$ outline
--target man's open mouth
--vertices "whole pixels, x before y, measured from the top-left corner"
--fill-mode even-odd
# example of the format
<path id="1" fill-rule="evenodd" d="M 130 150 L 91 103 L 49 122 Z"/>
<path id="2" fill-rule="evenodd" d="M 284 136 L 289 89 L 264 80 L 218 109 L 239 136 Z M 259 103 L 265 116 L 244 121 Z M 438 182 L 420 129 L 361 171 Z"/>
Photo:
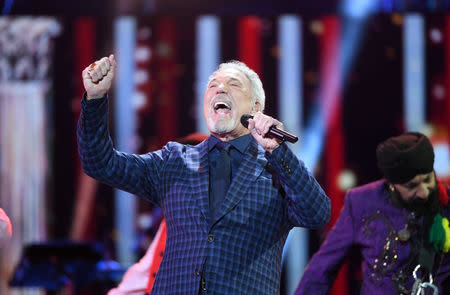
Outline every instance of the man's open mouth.
<path id="1" fill-rule="evenodd" d="M 231 110 L 231 108 L 229 104 L 225 102 L 216 102 L 214 105 L 214 110 L 216 111 L 223 110 L 228 111 L 226 110 Z"/>

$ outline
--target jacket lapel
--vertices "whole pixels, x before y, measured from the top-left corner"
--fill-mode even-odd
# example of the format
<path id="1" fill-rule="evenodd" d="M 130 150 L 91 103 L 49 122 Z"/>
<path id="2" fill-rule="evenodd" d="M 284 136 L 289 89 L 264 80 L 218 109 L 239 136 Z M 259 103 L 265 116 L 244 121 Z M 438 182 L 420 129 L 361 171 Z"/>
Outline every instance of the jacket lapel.
<path id="1" fill-rule="evenodd" d="M 244 155 L 242 164 L 237 173 L 233 178 L 232 182 L 221 207 L 220 212 L 214 223 L 218 221 L 239 203 L 243 196 L 245 196 L 249 187 L 262 172 L 267 163 L 267 159 L 265 157 L 265 152 L 253 138 L 252 139 Z"/>
<path id="2" fill-rule="evenodd" d="M 208 139 L 197 145 L 195 149 L 192 149 L 192 154 L 188 154 L 186 160 L 189 171 L 189 179 L 194 202 L 192 205 L 195 210 L 192 210 L 192 214 L 196 215 L 198 211 L 195 209 L 200 208 L 200 218 L 202 223 L 209 224 L 209 178 L 208 155 Z"/>

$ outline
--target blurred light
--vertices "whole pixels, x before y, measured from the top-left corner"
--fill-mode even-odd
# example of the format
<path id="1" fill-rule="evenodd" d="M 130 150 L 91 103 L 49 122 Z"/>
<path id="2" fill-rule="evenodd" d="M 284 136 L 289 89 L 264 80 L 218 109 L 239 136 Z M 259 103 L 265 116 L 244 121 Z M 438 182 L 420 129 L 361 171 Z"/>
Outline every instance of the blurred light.
<path id="1" fill-rule="evenodd" d="M 135 152 L 137 139 L 135 135 L 136 121 L 136 113 L 133 104 L 133 95 L 135 91 L 135 84 L 133 80 L 135 71 L 135 59 L 134 55 L 135 51 L 136 33 L 136 19 L 132 17 L 120 17 L 115 22 L 114 32 L 116 57 L 117 61 L 117 76 L 121 78 L 116 80 L 115 103 L 114 109 L 115 117 L 115 136 L 117 149 L 126 152 L 131 153 Z M 135 240 L 134 227 L 136 207 L 137 200 L 128 193 L 119 189 L 115 189 L 115 224 L 118 234 L 116 254 L 120 263 L 127 265 L 135 260 L 133 249 L 133 241 Z"/>
<path id="2" fill-rule="evenodd" d="M 443 100 L 445 97 L 445 87 L 442 86 L 444 85 L 439 84 L 435 84 L 432 90 L 432 92 L 434 97 L 438 100 Z"/>
<path id="3" fill-rule="evenodd" d="M 141 70 L 136 70 L 134 76 L 134 81 L 136 85 L 137 86 L 142 84 L 147 83 L 147 82 L 149 78 L 149 73 L 145 70 L 139 69 Z"/>
<path id="4" fill-rule="evenodd" d="M 140 91 L 135 91 L 132 97 L 132 105 L 133 109 L 137 111 L 138 110 L 144 107 L 147 103 L 147 98 L 146 94 Z"/>
<path id="5" fill-rule="evenodd" d="M 435 158 L 434 168 L 437 175 L 439 177 L 445 178 L 450 177 L 450 155 L 449 150 L 450 148 L 448 144 L 444 142 L 440 143 L 436 143 L 432 146 L 434 146 Z"/>
<path id="6" fill-rule="evenodd" d="M 220 60 L 220 22 L 218 18 L 214 16 L 202 16 L 197 20 L 196 27 L 196 34 L 197 38 L 196 43 L 196 83 L 195 87 L 196 99 L 196 110 L 195 114 L 196 122 L 196 132 L 210 134 L 203 116 L 203 97 L 208 81 L 210 75 L 214 72 L 218 65 Z"/>
<path id="7" fill-rule="evenodd" d="M 394 24 L 399 26 L 403 24 L 403 16 L 397 13 L 394 13 L 391 18 L 391 19 L 393 23 Z"/>
<path id="8" fill-rule="evenodd" d="M 316 20 L 311 22 L 310 27 L 311 32 L 317 35 L 318 35 L 322 34 L 324 29 L 321 21 Z"/>
<path id="9" fill-rule="evenodd" d="M 405 126 L 407 131 L 421 131 L 425 123 L 425 59 L 424 22 L 423 17 L 417 14 L 410 14 L 405 16 L 404 20 L 403 35 L 403 52 L 404 60 L 403 64 L 404 98 L 404 106 Z"/>
<path id="10" fill-rule="evenodd" d="M 138 40 L 146 40 L 150 39 L 152 35 L 152 31 L 150 27 L 143 27 L 138 30 L 137 35 Z"/>
<path id="11" fill-rule="evenodd" d="M 279 59 L 278 69 L 279 75 L 279 85 L 278 89 L 279 101 L 279 116 L 285 127 L 290 130 L 295 134 L 300 134 L 303 118 L 303 111 L 302 107 L 303 98 L 301 89 L 303 88 L 302 81 L 303 81 L 302 72 L 302 33 L 300 30 L 302 23 L 298 17 L 287 15 L 280 17 L 278 30 L 279 40 L 279 45 L 282 53 Z M 295 153 L 299 151 L 299 145 L 295 145 L 291 147 Z"/>
<path id="12" fill-rule="evenodd" d="M 150 214 L 144 213 L 146 214 L 141 214 L 138 216 L 137 223 L 138 228 L 142 230 L 146 230 L 150 228 L 154 225 L 152 216 Z"/>
<path id="13" fill-rule="evenodd" d="M 340 42 L 332 56 L 324 62 L 327 68 L 320 78 L 322 82 L 319 86 L 318 96 L 315 101 L 310 114 L 304 133 L 304 142 L 301 153 L 306 165 L 312 172 L 319 161 L 322 151 L 326 132 L 328 128 L 330 117 L 339 101 L 341 88 L 345 86 L 349 71 L 359 50 L 361 37 L 365 29 L 367 20 L 362 18 L 349 18 L 344 16 L 341 20 L 341 27 Z M 334 63 L 334 60 L 339 60 L 339 62 Z"/>
<path id="14" fill-rule="evenodd" d="M 430 138 L 434 135 L 436 131 L 434 126 L 431 124 L 429 124 L 425 123 L 421 131 L 421 133 L 422 133 L 428 137 Z"/>
<path id="15" fill-rule="evenodd" d="M 170 45 L 168 43 L 164 42 L 159 42 L 157 45 L 157 53 L 159 56 L 167 58 L 168 56 L 169 58 L 172 53 L 172 49 Z"/>
<path id="16" fill-rule="evenodd" d="M 104 260 L 97 262 L 96 267 L 96 269 L 99 271 L 107 271 L 116 270 L 121 271 L 122 269 L 122 268 L 121 264 L 116 261 L 112 260 Z"/>
<path id="17" fill-rule="evenodd" d="M 302 24 L 301 20 L 298 16 L 286 15 L 280 17 L 278 27 L 279 47 L 280 45 L 281 54 L 279 58 L 278 69 L 279 74 L 278 79 L 279 85 L 278 89 L 279 103 L 279 117 L 287 129 L 301 137 L 301 132 L 303 117 L 303 98 L 302 91 L 303 87 L 302 66 L 303 47 Z M 296 228 L 289 232 L 283 252 L 283 261 L 286 265 L 286 294 L 293 294 L 299 282 L 308 260 L 308 233 L 306 229 L 302 228 Z M 299 155 L 300 145 L 296 144 L 291 146 L 292 151 Z M 303 159 L 303 154 L 298 156 Z"/>
<path id="18" fill-rule="evenodd" d="M 5 1 L 2 11 L 2 15 L 9 15 L 11 11 L 12 6 L 14 2 L 13 0 L 5 0 Z"/>
<path id="19" fill-rule="evenodd" d="M 343 0 L 342 4 L 341 5 L 341 13 L 346 16 L 359 19 L 361 18 L 365 18 L 376 11 L 377 7 L 378 0 Z"/>
<path id="20" fill-rule="evenodd" d="M 438 29 L 435 28 L 431 29 L 429 33 L 430 39 L 433 43 L 441 43 L 443 40 L 443 35 L 441 31 Z"/>
<path id="21" fill-rule="evenodd" d="M 381 2 L 381 8 L 380 10 L 384 12 L 391 12 L 393 9 L 393 4 L 391 0 L 384 0 L 382 1 Z"/>
<path id="22" fill-rule="evenodd" d="M 152 55 L 152 49 L 147 46 L 140 46 L 136 48 L 135 52 L 135 56 L 136 62 L 145 62 L 149 61 Z"/>
<path id="23" fill-rule="evenodd" d="M 342 191 L 346 191 L 356 186 L 357 180 L 357 178 L 354 172 L 350 170 L 344 170 L 338 175 L 337 184 L 338 182 L 338 186 Z"/>

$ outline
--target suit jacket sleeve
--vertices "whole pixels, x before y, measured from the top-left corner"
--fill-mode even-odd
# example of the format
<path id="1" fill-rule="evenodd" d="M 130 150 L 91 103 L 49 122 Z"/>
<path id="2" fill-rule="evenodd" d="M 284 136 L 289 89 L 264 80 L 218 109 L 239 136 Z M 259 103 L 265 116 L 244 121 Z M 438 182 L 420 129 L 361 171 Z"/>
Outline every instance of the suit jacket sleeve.
<path id="1" fill-rule="evenodd" d="M 293 226 L 299 226 L 311 228 L 318 228 L 326 224 L 330 220 L 331 208 L 330 201 L 321 187 L 305 166 L 304 163 L 295 156 L 284 142 L 280 147 L 273 151 L 273 153 L 267 155 L 269 162 L 279 174 L 282 187 L 285 194 L 284 196 L 287 206 L 287 213 L 289 220 Z"/>
<path id="2" fill-rule="evenodd" d="M 340 268 L 354 243 L 354 219 L 352 215 L 352 205 L 351 198 L 349 193 L 345 200 L 345 204 L 338 220 L 335 225 L 329 233 L 328 236 L 318 251 L 311 259 L 306 268 L 295 294 L 326 294 L 331 287 L 335 279 Z"/>
<path id="3" fill-rule="evenodd" d="M 81 104 L 81 114 L 79 119 L 77 128 L 78 148 L 82 166 L 85 173 L 98 180 L 112 186 L 147 198 L 158 204 L 158 190 L 159 176 L 165 160 L 170 153 L 170 148 L 167 146 L 161 150 L 155 152 L 142 155 L 129 154 L 115 150 L 109 134 L 107 123 L 108 117 L 108 99 L 106 97 L 98 99 L 88 100 L 83 98 Z"/>

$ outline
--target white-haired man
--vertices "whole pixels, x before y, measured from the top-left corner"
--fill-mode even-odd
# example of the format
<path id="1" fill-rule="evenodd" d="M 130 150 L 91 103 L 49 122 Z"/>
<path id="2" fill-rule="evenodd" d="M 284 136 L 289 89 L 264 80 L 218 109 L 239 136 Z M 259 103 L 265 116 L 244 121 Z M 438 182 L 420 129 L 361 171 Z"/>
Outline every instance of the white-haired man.
<path id="1" fill-rule="evenodd" d="M 212 75 L 205 91 L 203 113 L 211 135 L 198 145 L 192 146 L 169 142 L 163 149 L 143 155 L 130 155 L 115 150 L 107 132 L 107 94 L 113 80 L 116 64 L 113 54 L 93 63 L 84 70 L 82 75 L 86 93 L 82 100 L 82 111 L 78 127 L 79 150 L 84 170 L 89 175 L 111 185 L 143 197 L 157 204 L 162 208 L 167 226 L 166 249 L 151 294 L 276 294 L 280 293 L 281 254 L 289 230 L 296 225 L 316 229 L 328 221 L 330 213 L 330 201 L 317 182 L 285 144 L 267 135 L 270 127 L 284 128 L 280 122 L 262 113 L 265 99 L 262 83 L 256 73 L 240 62 L 223 63 Z M 247 129 L 239 122 L 243 114 L 252 114 L 254 118 L 249 120 Z"/>

